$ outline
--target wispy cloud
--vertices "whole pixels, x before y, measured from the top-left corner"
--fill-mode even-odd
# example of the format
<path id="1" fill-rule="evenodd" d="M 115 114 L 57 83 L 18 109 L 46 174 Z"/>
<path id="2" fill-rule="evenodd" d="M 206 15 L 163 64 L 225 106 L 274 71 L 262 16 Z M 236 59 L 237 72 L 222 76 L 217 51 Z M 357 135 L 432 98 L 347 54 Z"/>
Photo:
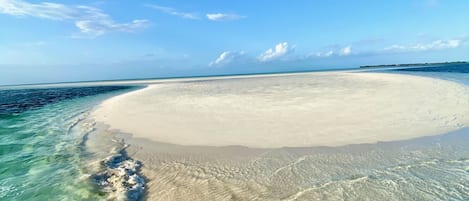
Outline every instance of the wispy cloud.
<path id="1" fill-rule="evenodd" d="M 207 13 L 206 15 L 207 19 L 214 21 L 225 21 L 236 20 L 241 19 L 247 17 L 245 16 L 237 15 L 237 14 L 219 13 Z"/>
<path id="2" fill-rule="evenodd" d="M 426 51 L 444 49 L 456 48 L 461 46 L 462 42 L 462 40 L 456 39 L 452 39 L 450 40 L 438 40 L 432 41 L 428 43 L 419 43 L 411 45 L 393 45 L 389 47 L 384 48 L 383 51 L 386 52 L 413 52 Z"/>
<path id="3" fill-rule="evenodd" d="M 45 2 L 35 4 L 26 2 L 21 0 L 2 0 L 0 3 L 0 13 L 18 16 L 29 16 L 42 18 L 56 20 L 63 20 L 70 19 L 74 16 L 78 14 L 76 9 L 69 8 L 69 7 L 61 4 Z"/>
<path id="4" fill-rule="evenodd" d="M 468 43 L 467 37 L 460 37 L 458 38 L 445 40 L 445 39 L 434 40 L 426 42 L 419 42 L 408 44 L 396 44 L 385 47 L 377 47 L 367 50 L 365 46 L 359 46 L 357 50 L 353 49 L 352 45 L 344 46 L 334 45 L 320 52 L 315 52 L 306 57 L 322 57 L 345 56 L 356 56 L 373 55 L 377 55 L 399 53 L 423 52 L 428 51 L 433 51 L 447 49 L 451 49 L 458 48 L 464 46 L 469 46 L 469 41 Z"/>
<path id="5" fill-rule="evenodd" d="M 190 19 L 195 20 L 200 19 L 200 17 L 199 15 L 195 13 L 178 11 L 177 9 L 169 7 L 157 5 L 155 4 L 148 4 L 147 7 L 154 9 L 167 14 L 180 17 L 186 19 Z"/>
<path id="6" fill-rule="evenodd" d="M 31 3 L 21 0 L 0 0 L 0 13 L 20 17 L 33 17 L 52 20 L 65 21 L 73 22 L 76 27 L 80 30 L 81 35 L 76 36 L 96 37 L 110 32 L 132 32 L 147 27 L 149 21 L 144 19 L 140 19 L 125 23 L 119 23 L 114 21 L 110 16 L 99 9 L 94 7 L 80 5 L 74 6 L 56 3 L 45 2 L 35 3 Z"/>
<path id="7" fill-rule="evenodd" d="M 270 48 L 260 55 L 259 54 L 258 60 L 262 62 L 270 61 L 273 60 L 278 59 L 284 56 L 293 51 L 294 48 L 290 47 L 288 43 L 287 42 L 284 42 L 277 44 L 274 48 Z"/>
<path id="8" fill-rule="evenodd" d="M 314 55 L 318 57 L 329 57 L 333 55 L 334 55 L 334 51 L 332 50 L 328 50 L 330 51 L 323 52 L 319 52 L 315 54 Z"/>
<path id="9" fill-rule="evenodd" d="M 211 62 L 210 62 L 209 66 L 220 66 L 228 64 L 235 61 L 235 60 L 244 56 L 245 55 L 244 51 L 235 52 L 229 51 L 225 51 L 218 56 L 217 59 Z"/>
<path id="10" fill-rule="evenodd" d="M 194 12 L 187 12 L 181 11 L 175 8 L 164 6 L 153 4 L 147 4 L 146 7 L 151 8 L 166 14 L 175 16 L 180 17 L 185 19 L 198 20 L 202 19 L 200 15 L 198 13 Z M 224 13 L 207 13 L 205 15 L 208 20 L 215 21 L 225 21 L 236 20 L 240 19 L 245 18 L 245 16 L 237 15 L 238 14 Z"/>
<path id="11" fill-rule="evenodd" d="M 318 52 L 312 55 L 312 56 L 319 57 L 323 57 L 340 56 L 348 56 L 354 54 L 353 50 L 352 52 L 352 47 L 353 46 L 349 45 L 341 48 L 336 47 L 335 49 L 329 50 L 322 52 Z"/>

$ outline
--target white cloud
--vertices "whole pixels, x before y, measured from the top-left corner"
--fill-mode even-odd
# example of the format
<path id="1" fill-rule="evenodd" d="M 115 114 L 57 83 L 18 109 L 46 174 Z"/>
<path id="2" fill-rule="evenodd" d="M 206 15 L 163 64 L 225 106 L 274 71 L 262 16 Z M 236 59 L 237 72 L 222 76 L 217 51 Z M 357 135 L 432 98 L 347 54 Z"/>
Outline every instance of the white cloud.
<path id="1" fill-rule="evenodd" d="M 57 20 L 64 20 L 73 18 L 73 16 L 77 14 L 75 9 L 70 8 L 67 6 L 61 4 L 45 2 L 35 4 L 26 2 L 21 0 L 2 0 L 0 3 L 0 13 L 18 16 L 29 16 Z"/>
<path id="2" fill-rule="evenodd" d="M 79 28 L 81 32 L 81 33 L 88 34 L 96 36 L 102 35 L 109 32 L 117 31 L 126 32 L 130 32 L 143 28 L 147 26 L 148 22 L 147 20 L 133 20 L 132 22 L 126 23 L 120 23 L 116 24 L 111 21 L 105 21 L 107 20 L 102 21 L 84 20 L 80 20 L 75 22 L 75 26 Z"/>
<path id="3" fill-rule="evenodd" d="M 288 46 L 290 45 L 286 42 L 282 42 L 282 43 L 277 44 L 274 49 L 271 48 L 267 50 L 258 57 L 258 60 L 263 62 L 268 61 L 269 61 L 280 58 L 291 52 L 294 49 Z"/>
<path id="4" fill-rule="evenodd" d="M 176 16 L 187 19 L 198 20 L 202 18 L 197 13 L 180 11 L 174 8 L 170 7 L 162 6 L 154 4 L 148 4 L 147 7 L 151 8 L 170 15 Z M 246 17 L 235 14 L 219 13 L 207 13 L 205 17 L 209 20 L 216 21 L 223 21 L 236 20 L 241 19 Z"/>
<path id="5" fill-rule="evenodd" d="M 311 55 L 311 56 L 322 57 L 340 56 L 348 56 L 352 54 L 353 54 L 352 47 L 353 46 L 349 46 L 351 45 L 340 48 L 336 47 L 332 50 L 328 50 L 323 52 L 319 52 Z"/>
<path id="6" fill-rule="evenodd" d="M 246 17 L 234 14 L 218 13 L 209 13 L 207 14 L 206 15 L 207 19 L 214 21 L 223 21 L 236 20 L 241 19 Z"/>
<path id="7" fill-rule="evenodd" d="M 347 46 L 343 48 L 339 51 L 339 55 L 342 56 L 347 56 L 351 54 L 352 52 L 352 48 L 351 46 Z"/>
<path id="8" fill-rule="evenodd" d="M 462 42 L 461 40 L 453 39 L 451 40 L 436 40 L 429 43 L 422 44 L 420 43 L 412 45 L 393 45 L 389 47 L 383 49 L 384 51 L 399 52 L 410 52 L 427 51 L 432 50 L 445 49 L 456 48 L 461 46 Z"/>
<path id="9" fill-rule="evenodd" d="M 119 31 L 120 32 L 132 32 L 148 26 L 148 20 L 136 20 L 126 23 L 116 23 L 110 16 L 99 9 L 94 7 L 77 5 L 79 6 L 73 6 L 55 3 L 44 2 L 36 3 L 31 3 L 21 0 L 0 0 L 0 13 L 22 17 L 33 17 L 52 20 L 67 21 L 72 21 L 82 34 L 93 37 L 101 35 L 106 33 Z"/>
<path id="10" fill-rule="evenodd" d="M 209 66 L 218 66 L 225 65 L 232 62 L 236 59 L 241 57 L 245 54 L 243 51 L 237 52 L 226 51 L 222 53 L 221 53 L 215 61 L 210 62 Z"/>
<path id="11" fill-rule="evenodd" d="M 177 16 L 186 19 L 194 19 L 192 20 L 200 19 L 200 18 L 197 14 L 193 13 L 179 11 L 173 8 L 169 7 L 161 6 L 153 4 L 149 4 L 151 5 L 147 5 L 147 7 L 155 9 L 159 11 L 167 14 Z"/>

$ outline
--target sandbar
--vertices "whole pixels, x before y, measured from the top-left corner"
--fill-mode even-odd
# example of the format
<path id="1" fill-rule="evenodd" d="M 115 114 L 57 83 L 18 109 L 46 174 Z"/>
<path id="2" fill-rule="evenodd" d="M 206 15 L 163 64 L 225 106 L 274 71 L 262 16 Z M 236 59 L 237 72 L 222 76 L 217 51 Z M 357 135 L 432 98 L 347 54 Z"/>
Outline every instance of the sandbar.
<path id="1" fill-rule="evenodd" d="M 391 141 L 409 139 L 424 136 L 436 135 L 467 126 L 469 122 L 469 89 L 463 85 L 453 82 L 427 77 L 388 73 L 360 72 L 321 72 L 267 77 L 256 77 L 162 83 L 151 84 L 144 88 L 105 100 L 92 114 L 96 120 L 135 137 L 148 139 L 152 141 L 181 145 L 214 146 L 226 146 L 235 145 L 260 148 L 327 146 L 338 146 L 350 144 L 375 143 L 381 141 Z"/>

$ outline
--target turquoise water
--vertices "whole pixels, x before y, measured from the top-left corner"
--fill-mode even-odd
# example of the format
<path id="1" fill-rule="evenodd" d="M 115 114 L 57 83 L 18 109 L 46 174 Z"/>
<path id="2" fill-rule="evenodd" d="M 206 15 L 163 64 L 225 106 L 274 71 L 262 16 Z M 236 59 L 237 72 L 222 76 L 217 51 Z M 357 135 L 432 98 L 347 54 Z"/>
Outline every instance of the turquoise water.
<path id="1" fill-rule="evenodd" d="M 106 139 L 105 144 L 93 145 L 97 147 L 104 147 L 102 153 L 97 153 L 87 144 L 90 135 L 100 130 L 96 124 L 89 119 L 89 113 L 98 103 L 107 98 L 133 89 L 94 88 L 90 91 L 76 88 L 71 90 L 57 89 L 48 89 L 47 93 L 40 91 L 15 91 L 14 95 L 7 91 L 0 91 L 0 201 L 21 200 L 106 200 L 123 199 L 138 200 L 143 193 L 141 186 L 129 184 L 128 180 L 141 180 L 135 174 L 135 170 L 139 163 L 128 158 L 122 150 L 123 144 L 106 138 L 112 135 L 100 135 Z M 314 150 L 311 157 L 300 161 L 297 171 L 303 173 L 302 177 L 285 176 L 277 179 L 291 178 L 298 182 L 302 182 L 307 190 L 298 195 L 310 200 L 320 195 L 324 195 L 333 200 L 334 196 L 345 194 L 352 198 L 365 197 L 358 192 L 374 193 L 376 200 L 386 199 L 391 195 L 397 195 L 401 198 L 424 198 L 442 200 L 469 200 L 469 136 L 466 129 L 465 134 L 446 135 L 441 138 L 433 136 L 429 143 L 419 142 L 417 148 L 404 142 L 382 143 L 375 145 L 379 149 L 354 153 L 343 151 L 345 156 L 341 157 L 342 153 L 322 155 L 319 151 Z M 468 73 L 442 72 L 404 72 L 407 73 L 441 78 L 469 84 Z M 326 178 L 337 171 L 337 181 L 322 180 L 317 178 Z M 115 187 L 108 183 L 109 177 L 123 185 Z M 349 175 L 347 171 L 361 172 L 345 179 L 341 175 Z M 115 177 L 123 172 L 128 175 L 126 179 Z M 351 167 L 347 170 L 343 170 L 339 167 Z M 388 166 L 388 164 L 400 164 L 396 166 Z"/>
<path id="2" fill-rule="evenodd" d="M 24 111 L 20 110 L 14 110 L 9 114 L 0 115 L 0 200 L 96 200 L 105 199 L 108 195 L 97 187 L 95 183 L 89 178 L 90 172 L 86 169 L 87 161 L 93 155 L 86 152 L 83 146 L 86 134 L 93 130 L 93 124 L 86 121 L 88 113 L 98 102 L 121 91 L 97 95 L 91 92 L 92 96 L 80 97 L 84 95 L 71 96 L 67 99 L 60 99 L 57 103 L 37 104 L 26 104 L 27 106 L 37 105 Z M 8 96 L 4 95 L 1 99 L 5 100 Z M 101 93 L 107 92 L 103 89 Z"/>

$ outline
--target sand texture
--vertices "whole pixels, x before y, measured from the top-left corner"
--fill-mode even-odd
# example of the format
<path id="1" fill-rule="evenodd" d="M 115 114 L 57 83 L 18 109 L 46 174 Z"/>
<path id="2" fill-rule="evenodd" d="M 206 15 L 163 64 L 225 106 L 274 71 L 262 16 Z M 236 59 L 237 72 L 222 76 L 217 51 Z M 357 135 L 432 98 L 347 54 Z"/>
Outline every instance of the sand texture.
<path id="1" fill-rule="evenodd" d="M 238 145 L 261 148 L 323 146 L 337 146 L 349 144 L 368 143 L 406 139 L 429 135 L 435 135 L 466 126 L 469 122 L 469 91 L 465 86 L 448 81 L 424 77 L 397 74 L 373 73 L 324 72 L 270 77 L 257 77 L 200 81 L 162 83 L 150 85 L 145 88 L 109 99 L 102 103 L 93 114 L 97 121 L 107 124 L 113 129 L 118 129 L 123 132 L 130 133 L 135 137 L 149 139 L 153 141 L 184 145 L 200 145 L 215 146 Z"/>
<path id="2" fill-rule="evenodd" d="M 372 144 L 350 145 L 334 147 L 256 149 L 236 146 L 219 147 L 199 146 L 184 146 L 153 142 L 143 139 L 131 138 L 125 141 L 131 144 L 128 151 L 131 156 L 143 163 L 142 172 L 146 179 L 146 200 L 159 201 L 204 201 L 208 200 L 227 201 L 233 200 L 280 201 L 329 201 L 348 200 L 352 201 L 373 200 L 467 200 L 469 196 L 469 145 L 469 130 L 465 130 L 453 134 L 424 137 L 411 140 Z"/>

